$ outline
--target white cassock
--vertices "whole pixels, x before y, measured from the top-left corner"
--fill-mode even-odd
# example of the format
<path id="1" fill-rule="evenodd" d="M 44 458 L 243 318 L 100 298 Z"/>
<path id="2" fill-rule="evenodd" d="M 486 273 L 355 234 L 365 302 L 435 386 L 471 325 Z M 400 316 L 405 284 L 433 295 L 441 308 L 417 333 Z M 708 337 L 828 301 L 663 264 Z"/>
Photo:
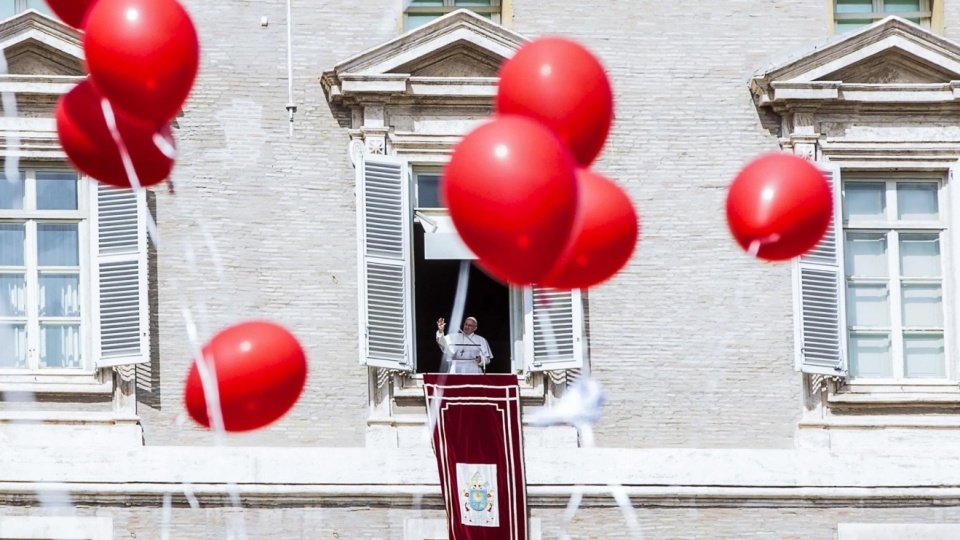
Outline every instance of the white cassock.
<path id="1" fill-rule="evenodd" d="M 488 365 L 493 356 L 488 343 L 486 339 L 474 333 L 469 335 L 459 332 L 445 336 L 438 330 L 436 337 L 438 346 L 449 355 L 450 367 L 448 373 L 457 374 L 484 374 L 483 368 L 476 363 L 476 357 L 480 355 L 482 366 Z"/>

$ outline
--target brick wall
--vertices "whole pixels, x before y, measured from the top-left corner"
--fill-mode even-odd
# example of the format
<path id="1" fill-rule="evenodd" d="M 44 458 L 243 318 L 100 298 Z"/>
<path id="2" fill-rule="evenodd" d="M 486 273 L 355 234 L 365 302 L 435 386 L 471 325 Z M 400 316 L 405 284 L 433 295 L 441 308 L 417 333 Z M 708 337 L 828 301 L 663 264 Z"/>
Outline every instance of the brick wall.
<path id="1" fill-rule="evenodd" d="M 723 219 L 724 188 L 734 173 L 752 155 L 778 147 L 774 137 L 761 126 L 745 84 L 751 74 L 774 57 L 806 46 L 826 36 L 825 6 L 804 1 L 651 3 L 641 9 L 631 3 L 613 3 L 601 10 L 578 2 L 545 3 L 517 0 L 513 29 L 531 36 L 558 31 L 580 40 L 597 52 L 610 70 L 617 96 L 617 124 L 597 168 L 622 182 L 635 200 L 642 219 L 642 244 L 628 268 L 610 283 L 591 291 L 591 353 L 595 374 L 611 393 L 610 407 L 598 433 L 599 444 L 611 446 L 789 446 L 800 400 L 800 378 L 792 372 L 792 315 L 788 266 L 759 264 L 743 255 L 730 240 Z M 330 111 L 317 80 L 336 63 L 396 35 L 396 1 L 357 2 L 330 1 L 317 8 L 294 7 L 295 102 L 299 105 L 293 139 L 287 135 L 284 2 L 224 3 L 186 2 L 203 36 L 203 72 L 176 131 L 181 155 L 175 174 L 178 196 L 157 195 L 157 210 L 164 242 L 158 253 L 159 297 L 159 399 L 141 407 L 148 444 L 204 444 L 209 438 L 189 425 L 178 431 L 173 422 L 181 409 L 182 384 L 191 354 L 179 309 L 187 301 L 207 334 L 240 319 L 266 317 L 290 326 L 307 347 L 312 369 L 307 391 L 294 411 L 274 428 L 232 440 L 238 444 L 362 445 L 367 390 L 365 371 L 356 365 L 356 267 L 353 171 L 346 154 L 347 135 Z M 222 275 L 217 275 L 202 233 L 207 230 L 222 259 Z M 184 253 L 191 241 L 200 266 L 191 269 Z"/>

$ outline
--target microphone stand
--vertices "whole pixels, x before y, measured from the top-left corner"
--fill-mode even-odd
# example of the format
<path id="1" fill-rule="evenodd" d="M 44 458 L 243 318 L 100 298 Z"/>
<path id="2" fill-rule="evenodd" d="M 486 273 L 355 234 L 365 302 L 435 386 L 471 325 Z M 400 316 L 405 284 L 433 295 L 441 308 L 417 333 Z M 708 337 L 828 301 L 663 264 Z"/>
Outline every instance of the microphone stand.
<path id="1" fill-rule="evenodd" d="M 481 345 L 476 343 L 470 336 L 466 334 L 461 330 L 460 333 L 464 337 L 469 341 L 470 341 L 471 345 L 478 347 L 480 354 L 481 361 L 480 366 L 482 370 L 482 374 L 486 375 L 486 363 L 483 362 L 483 356 L 484 358 L 483 351 Z"/>

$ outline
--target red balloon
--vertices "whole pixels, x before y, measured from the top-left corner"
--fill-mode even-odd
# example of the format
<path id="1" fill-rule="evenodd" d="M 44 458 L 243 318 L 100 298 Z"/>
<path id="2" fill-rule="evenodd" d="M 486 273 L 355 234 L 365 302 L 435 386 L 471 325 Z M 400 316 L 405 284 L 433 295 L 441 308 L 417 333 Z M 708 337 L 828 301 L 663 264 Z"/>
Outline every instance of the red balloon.
<path id="1" fill-rule="evenodd" d="M 81 172 L 108 185 L 129 188 L 131 184 L 123 164 L 120 153 L 104 118 L 101 102 L 103 98 L 88 80 L 84 80 L 59 99 L 55 111 L 59 140 L 71 163 Z M 114 109 L 117 127 L 132 162 L 141 187 L 158 184 L 168 177 L 175 162 L 158 149 L 154 141 L 156 130 Z M 165 124 L 158 134 L 173 148 L 175 144 L 169 124 Z"/>
<path id="2" fill-rule="evenodd" d="M 305 385 L 307 370 L 305 354 L 296 338 L 284 328 L 274 323 L 262 321 L 249 321 L 226 328 L 211 339 L 202 350 L 207 365 L 212 364 L 215 371 L 225 429 L 232 432 L 247 431 L 261 428 L 277 420 L 294 406 Z M 200 424 L 210 428 L 205 396 L 197 364 L 194 360 L 186 382 L 185 399 L 188 414 Z"/>
<path id="3" fill-rule="evenodd" d="M 589 169 L 578 169 L 577 174 L 579 185 L 578 213 L 571 235 L 570 242 L 565 253 L 548 277 L 543 280 L 542 285 L 558 289 L 588 288 L 603 282 L 612 277 L 628 262 L 635 249 L 639 233 L 639 225 L 637 213 L 628 195 L 613 181 Z"/>
<path id="4" fill-rule="evenodd" d="M 788 153 L 770 153 L 758 157 L 743 168 L 730 186 L 726 203 L 727 221 L 732 234 L 741 247 L 760 258 L 773 261 L 787 260 L 805 254 L 821 240 L 828 228 L 833 212 L 833 198 L 830 184 L 822 172 L 808 160 Z"/>
<path id="5" fill-rule="evenodd" d="M 176 116 L 189 95 L 197 74 L 199 62 L 199 44 L 196 30 L 187 12 L 176 0 L 99 0 L 90 10 L 86 22 L 84 48 L 91 78 L 101 92 L 117 107 L 134 117 L 157 125 L 168 121 Z"/>
<path id="6" fill-rule="evenodd" d="M 551 270 L 566 244 L 576 211 L 577 191 L 574 159 L 564 144 L 544 125 L 526 118 L 515 116 L 501 116 L 476 128 L 457 145 L 443 175 L 442 195 L 456 229 L 463 240 L 495 277 L 514 284 L 535 284 Z"/>
<path id="7" fill-rule="evenodd" d="M 613 95 L 610 82 L 602 65 L 592 53 L 576 42 L 561 37 L 545 37 L 523 45 L 512 58 L 503 63 L 499 74 L 500 78 L 495 104 L 497 112 L 504 114 L 517 114 L 537 119 L 550 127 L 569 145 L 580 166 L 589 166 L 601 152 L 610 130 L 613 119 Z"/>
<path id="8" fill-rule="evenodd" d="M 46 2 L 51 9 L 62 21 L 71 26 L 78 29 L 83 29 L 85 17 L 91 6 L 98 0 L 46 0 Z"/>

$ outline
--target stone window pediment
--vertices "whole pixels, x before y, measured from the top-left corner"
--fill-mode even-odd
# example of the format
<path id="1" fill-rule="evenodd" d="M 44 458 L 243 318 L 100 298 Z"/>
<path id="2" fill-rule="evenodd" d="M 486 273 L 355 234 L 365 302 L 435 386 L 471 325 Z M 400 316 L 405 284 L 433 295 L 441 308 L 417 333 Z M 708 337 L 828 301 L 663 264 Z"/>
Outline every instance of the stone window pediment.
<path id="1" fill-rule="evenodd" d="M 834 187 L 835 215 L 826 247 L 834 246 L 832 254 L 822 259 L 799 259 L 794 266 L 797 369 L 805 373 L 806 407 L 801 428 L 882 426 L 901 412 L 906 425 L 919 425 L 909 416 L 916 411 L 955 406 L 957 371 L 954 349 L 957 332 L 953 284 L 943 281 L 937 336 L 945 342 L 943 356 L 932 355 L 934 367 L 942 357 L 943 370 L 929 375 L 909 371 L 915 363 L 913 327 L 902 331 L 891 326 L 889 355 L 877 346 L 877 371 L 870 371 L 864 328 L 879 328 L 888 313 L 895 325 L 905 324 L 909 305 L 897 288 L 910 280 L 901 276 L 900 251 L 893 250 L 877 258 L 894 268 L 889 304 L 877 308 L 880 324 L 865 318 L 863 274 L 853 259 L 867 237 L 899 247 L 902 239 L 909 243 L 918 226 L 899 213 L 901 192 L 925 188 L 939 210 L 930 235 L 950 247 L 936 254 L 947 268 L 956 263 L 958 188 L 956 184 L 960 167 L 960 131 L 956 129 L 960 106 L 960 44 L 893 15 L 854 32 L 839 36 L 759 70 L 749 83 L 762 125 L 775 135 L 782 149 L 815 161 L 823 168 Z M 878 194 L 884 210 L 865 217 L 857 209 L 864 193 Z M 806 445 L 813 431 L 803 435 Z"/>
<path id="2" fill-rule="evenodd" d="M 330 101 L 347 105 L 362 105 L 369 101 L 383 102 L 397 99 L 418 102 L 433 102 L 452 99 L 474 99 L 480 102 L 489 102 L 496 93 L 497 72 L 501 63 L 511 55 L 528 39 L 467 10 L 459 10 L 430 23 L 343 61 L 322 76 L 323 87 Z"/>
<path id="3" fill-rule="evenodd" d="M 780 111 L 798 108 L 850 108 L 867 104 L 879 107 L 890 105 L 901 106 L 905 103 L 956 104 L 960 98 L 960 45 L 901 18 L 889 17 L 858 31 L 832 39 L 826 45 L 820 45 L 804 54 L 773 65 L 757 74 L 751 81 L 751 90 L 758 106 L 770 106 Z"/>
<path id="4" fill-rule="evenodd" d="M 5 51 L 8 67 L 8 73 L 15 76 L 68 77 L 85 77 L 83 65 L 84 56 L 80 34 L 76 31 L 63 23 L 34 11 L 28 11 L 0 23 L 0 47 Z"/>

